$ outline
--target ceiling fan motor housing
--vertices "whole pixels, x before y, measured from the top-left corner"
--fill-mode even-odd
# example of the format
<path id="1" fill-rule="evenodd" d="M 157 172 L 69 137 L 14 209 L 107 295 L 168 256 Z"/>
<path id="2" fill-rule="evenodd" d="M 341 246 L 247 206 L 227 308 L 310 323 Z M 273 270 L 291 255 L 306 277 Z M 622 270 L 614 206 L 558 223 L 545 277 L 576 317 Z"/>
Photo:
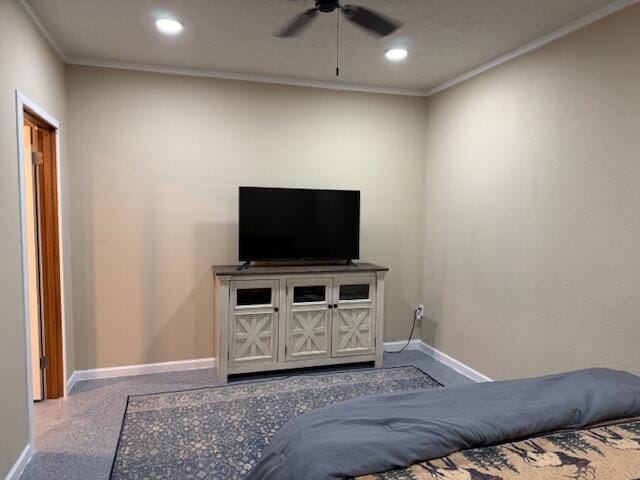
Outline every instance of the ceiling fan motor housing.
<path id="1" fill-rule="evenodd" d="M 316 0 L 316 8 L 321 12 L 326 13 L 330 13 L 336 10 L 339 6 L 339 0 Z"/>

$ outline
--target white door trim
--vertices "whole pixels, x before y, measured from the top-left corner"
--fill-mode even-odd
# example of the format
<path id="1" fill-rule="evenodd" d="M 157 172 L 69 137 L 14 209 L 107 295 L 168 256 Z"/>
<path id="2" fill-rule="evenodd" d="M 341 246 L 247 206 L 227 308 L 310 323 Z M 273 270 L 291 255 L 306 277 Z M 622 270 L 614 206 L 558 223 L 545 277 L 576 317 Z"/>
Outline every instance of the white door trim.
<path id="1" fill-rule="evenodd" d="M 56 142 L 57 174 L 58 204 L 58 211 L 60 263 L 60 276 L 62 339 L 63 385 L 63 390 L 66 396 L 67 369 L 66 356 L 66 330 L 64 284 L 65 286 L 64 272 L 62 220 L 61 170 L 60 151 L 60 122 L 35 102 L 16 89 L 16 102 L 17 136 L 20 202 L 21 236 L 21 254 L 23 278 L 23 298 L 25 341 L 25 354 L 27 385 L 27 402 L 29 430 L 29 446 L 35 450 L 35 441 L 33 411 L 33 381 L 31 369 L 30 323 L 29 312 L 29 293 L 27 246 L 26 199 L 25 184 L 25 159 L 23 131 L 24 117 L 24 109 L 29 110 L 55 128 Z"/>

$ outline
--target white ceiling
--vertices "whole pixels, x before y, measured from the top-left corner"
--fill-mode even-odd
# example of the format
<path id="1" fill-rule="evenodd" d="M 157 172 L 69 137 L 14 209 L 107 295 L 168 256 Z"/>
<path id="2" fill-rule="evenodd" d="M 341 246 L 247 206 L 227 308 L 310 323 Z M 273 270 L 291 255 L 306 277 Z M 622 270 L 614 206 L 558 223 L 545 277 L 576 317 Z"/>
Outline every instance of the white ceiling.
<path id="1" fill-rule="evenodd" d="M 340 82 L 367 86 L 426 91 L 492 59 L 532 41 L 612 3 L 607 0 L 348 0 L 354 4 L 373 8 L 404 22 L 403 28 L 391 36 L 379 39 L 341 20 L 341 77 L 335 78 L 335 15 L 322 14 L 300 38 L 278 39 L 271 35 L 292 16 L 314 4 L 312 0 L 24 0 L 29 5 L 71 63 L 90 61 L 130 63 L 276 77 L 307 81 Z M 172 15 L 186 26 L 180 35 L 173 37 L 163 36 L 156 31 L 152 20 L 161 15 Z M 383 54 L 386 48 L 404 46 L 409 49 L 409 59 L 395 65 L 385 60 Z"/>

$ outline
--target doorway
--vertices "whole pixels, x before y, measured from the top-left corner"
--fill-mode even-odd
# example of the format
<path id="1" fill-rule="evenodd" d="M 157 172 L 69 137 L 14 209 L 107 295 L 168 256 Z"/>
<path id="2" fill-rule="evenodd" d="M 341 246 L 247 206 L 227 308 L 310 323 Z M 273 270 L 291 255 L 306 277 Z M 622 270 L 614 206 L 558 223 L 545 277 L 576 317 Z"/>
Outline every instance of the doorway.
<path id="1" fill-rule="evenodd" d="M 31 393 L 34 401 L 64 397 L 64 380 L 61 269 L 59 218 L 59 208 L 57 143 L 58 139 L 56 127 L 29 109 L 24 107 L 22 114 L 23 147 L 22 168 L 24 175 L 24 220 L 26 247 L 24 253 L 26 262 L 27 304 L 29 324 L 27 345 L 30 350 Z"/>

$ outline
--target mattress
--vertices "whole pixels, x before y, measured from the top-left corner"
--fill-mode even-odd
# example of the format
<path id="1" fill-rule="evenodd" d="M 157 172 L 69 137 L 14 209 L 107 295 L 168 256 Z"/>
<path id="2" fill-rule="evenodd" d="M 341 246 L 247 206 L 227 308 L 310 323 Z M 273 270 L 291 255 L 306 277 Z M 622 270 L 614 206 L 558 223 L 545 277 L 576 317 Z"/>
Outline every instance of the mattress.
<path id="1" fill-rule="evenodd" d="M 357 477 L 357 480 L 497 480 L 539 480 L 567 478 L 577 480 L 640 480 L 640 418 L 605 423 L 585 429 L 570 431 L 562 431 L 521 441 L 461 451 L 438 459 L 415 463 L 408 467 Z"/>
<path id="2" fill-rule="evenodd" d="M 607 478 L 595 473 L 598 462 L 615 462 L 616 448 L 604 450 L 610 444 L 636 455 L 638 444 L 637 422 L 629 422 L 609 427 L 605 426 L 578 434 L 567 430 L 576 431 L 616 419 L 640 417 L 640 378 L 629 373 L 607 369 L 589 369 L 542 377 L 371 396 L 339 403 L 298 416 L 282 427 L 270 442 L 246 480 L 324 480 L 349 478 L 401 468 L 383 478 L 394 479 L 423 474 L 422 478 L 476 480 L 498 479 L 507 474 L 515 474 L 533 468 L 530 478 L 570 478 L 581 480 Z M 484 457 L 494 455 L 498 459 L 506 459 L 501 473 L 483 473 L 470 459 L 472 449 L 484 448 Z M 549 440 L 535 437 L 560 430 L 585 449 L 561 450 Z M 640 469 L 633 465 L 626 469 L 633 473 L 610 478 L 634 480 L 640 476 Z M 492 447 L 509 442 L 517 442 L 508 447 Z M 540 469 L 546 465 L 548 476 L 542 476 Z M 611 467 L 600 466 L 600 471 Z M 558 469 L 567 470 L 560 475 Z M 466 472 L 458 469 L 469 467 Z"/>

